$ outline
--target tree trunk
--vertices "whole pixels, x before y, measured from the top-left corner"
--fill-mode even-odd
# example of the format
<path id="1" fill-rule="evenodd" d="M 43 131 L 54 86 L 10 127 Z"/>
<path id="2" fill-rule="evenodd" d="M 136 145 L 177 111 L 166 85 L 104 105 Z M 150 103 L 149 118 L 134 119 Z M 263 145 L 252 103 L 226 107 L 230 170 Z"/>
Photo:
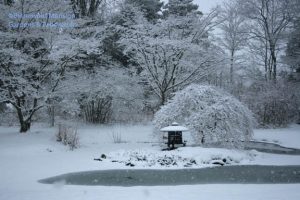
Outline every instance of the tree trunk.
<path id="1" fill-rule="evenodd" d="M 277 76 L 277 59 L 274 51 L 271 53 L 272 57 L 272 63 L 273 67 L 272 74 L 273 81 L 276 82 Z"/>
<path id="2" fill-rule="evenodd" d="M 271 63 L 270 68 L 270 76 L 269 78 L 275 82 L 276 82 L 277 76 L 276 78 L 277 74 L 277 61 L 276 52 L 275 43 L 270 38 L 269 42 L 270 54 Z"/>
<path id="3" fill-rule="evenodd" d="M 161 92 L 161 106 L 165 104 L 166 102 L 166 92 L 162 91 Z"/>
<path id="4" fill-rule="evenodd" d="M 80 10 L 81 16 L 81 17 L 85 17 L 87 14 L 87 4 L 86 0 L 80 0 L 79 3 Z"/>
<path id="5" fill-rule="evenodd" d="M 99 8 L 100 1 L 98 0 L 91 0 L 90 2 L 89 9 L 88 13 L 89 17 L 94 18 L 97 12 L 98 6 Z"/>
<path id="6" fill-rule="evenodd" d="M 233 78 L 234 68 L 233 70 L 234 66 L 234 50 L 231 51 L 230 66 L 230 82 L 232 86 L 234 81 Z"/>
<path id="7" fill-rule="evenodd" d="M 55 123 L 55 107 L 52 103 L 48 108 L 48 113 L 50 118 L 49 122 L 51 127 L 54 127 Z"/>
<path id="8" fill-rule="evenodd" d="M 20 127 L 20 133 L 24 133 L 28 131 L 29 129 L 30 131 L 31 123 L 31 117 L 25 120 L 24 121 L 24 117 L 22 111 L 19 107 L 15 107 L 16 111 L 17 109 L 17 114 L 19 119 Z"/>
<path id="9" fill-rule="evenodd" d="M 30 130 L 31 124 L 30 120 L 28 121 L 24 121 L 20 122 L 21 127 L 20 128 L 20 132 L 23 133 L 28 132 L 26 131 Z"/>

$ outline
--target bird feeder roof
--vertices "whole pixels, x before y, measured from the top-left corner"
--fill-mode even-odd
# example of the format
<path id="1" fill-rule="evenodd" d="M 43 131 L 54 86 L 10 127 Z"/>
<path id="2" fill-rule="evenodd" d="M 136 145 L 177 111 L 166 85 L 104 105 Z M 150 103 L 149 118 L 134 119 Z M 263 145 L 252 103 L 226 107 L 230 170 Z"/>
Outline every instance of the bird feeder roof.
<path id="1" fill-rule="evenodd" d="M 175 122 L 170 126 L 165 127 L 161 129 L 160 130 L 160 131 L 165 132 L 180 131 L 188 131 L 188 128 L 187 128 L 183 126 L 179 126 L 179 124 Z"/>

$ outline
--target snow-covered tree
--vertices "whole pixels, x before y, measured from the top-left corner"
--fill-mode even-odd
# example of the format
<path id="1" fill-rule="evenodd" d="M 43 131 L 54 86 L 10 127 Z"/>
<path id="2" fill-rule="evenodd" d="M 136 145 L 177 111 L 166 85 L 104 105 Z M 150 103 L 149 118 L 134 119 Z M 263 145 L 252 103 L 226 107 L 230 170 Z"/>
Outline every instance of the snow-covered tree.
<path id="1" fill-rule="evenodd" d="M 10 104 L 14 107 L 18 116 L 21 128 L 20 127 L 20 132 L 25 132 L 30 129 L 31 121 L 33 116 L 37 111 L 46 106 L 46 102 L 51 95 L 51 94 L 55 92 L 64 74 L 66 65 L 70 59 L 67 56 L 62 60 L 53 60 L 48 57 L 50 53 L 51 49 L 44 38 L 40 37 L 35 37 L 31 35 L 26 35 L 10 33 L 4 33 L 0 32 L 1 36 L 0 65 L 0 102 Z"/>
<path id="2" fill-rule="evenodd" d="M 222 31 L 220 44 L 226 51 L 228 55 L 230 68 L 229 72 L 230 82 L 232 85 L 234 82 L 234 74 L 236 70 L 235 67 L 239 59 L 239 55 L 240 51 L 244 49 L 246 44 L 247 39 L 249 34 L 248 35 L 249 30 L 245 21 L 246 21 L 244 16 L 240 15 L 238 7 L 235 2 L 231 1 L 224 3 L 221 9 L 221 11 L 218 17 L 221 22 L 220 23 L 219 27 Z"/>
<path id="3" fill-rule="evenodd" d="M 125 54 L 132 60 L 130 61 L 139 68 L 140 74 L 151 88 L 153 92 L 159 99 L 161 106 L 170 98 L 172 93 L 180 89 L 193 82 L 201 80 L 204 77 L 213 72 L 216 65 L 222 59 L 219 55 L 218 48 L 211 43 L 208 38 L 208 33 L 211 26 L 214 14 L 204 17 L 199 17 L 196 13 L 191 13 L 187 16 L 171 15 L 156 24 L 144 23 L 141 21 L 124 34 L 123 38 L 120 43 L 123 45 Z"/>
<path id="4" fill-rule="evenodd" d="M 115 57 L 106 51 L 107 46 L 103 40 L 107 40 L 107 34 L 110 34 L 106 27 L 89 26 L 85 29 L 84 26 L 72 33 L 77 37 L 71 37 L 67 34 L 62 34 L 53 40 L 53 50 L 51 54 L 51 58 L 62 59 L 62 55 L 69 55 L 76 54 L 72 58 L 68 65 L 68 70 L 61 83 L 60 90 L 57 94 L 59 102 L 59 104 L 56 103 L 57 115 L 61 115 L 65 118 L 67 117 L 60 111 L 64 111 L 71 119 L 82 119 L 89 123 L 104 123 L 120 121 L 125 122 L 133 120 L 137 121 L 142 120 L 141 113 L 143 109 L 143 101 L 142 97 L 143 91 L 138 84 L 138 79 L 134 76 L 134 72 L 123 66 L 121 61 L 115 59 Z"/>
<path id="5" fill-rule="evenodd" d="M 276 81 L 278 69 L 278 64 L 280 64 L 278 57 L 279 52 L 282 47 L 282 41 L 286 36 L 285 32 L 292 21 L 293 17 L 292 7 L 294 6 L 297 1 L 291 0 L 236 0 L 239 6 L 240 13 L 246 17 L 249 21 L 251 25 L 249 29 L 251 33 L 253 41 L 251 46 L 252 52 L 254 52 L 262 59 L 262 63 L 264 67 L 265 74 L 266 80 Z"/>
<path id="6" fill-rule="evenodd" d="M 133 49 L 135 54 L 134 60 L 142 69 L 141 75 L 143 75 L 152 88 L 154 93 L 159 97 L 161 106 L 169 99 L 171 93 L 187 85 L 192 82 L 200 79 L 211 73 L 213 69 L 212 65 L 215 61 L 212 54 L 206 54 L 206 52 L 197 45 L 188 44 L 177 41 L 178 42 L 167 40 L 155 40 L 145 41 L 138 39 L 136 41 L 136 48 Z"/>
<path id="7" fill-rule="evenodd" d="M 125 0 L 125 4 L 129 4 L 138 7 L 140 11 L 142 11 L 144 16 L 148 21 L 152 22 L 156 22 L 159 17 L 160 17 L 159 12 L 160 12 L 163 5 L 163 4 L 164 3 L 159 0 Z"/>
<path id="8" fill-rule="evenodd" d="M 217 144 L 229 147 L 238 147 L 243 145 L 242 141 L 248 141 L 251 139 L 253 132 L 253 128 L 255 125 L 255 121 L 250 110 L 236 99 L 225 92 L 211 86 L 203 86 L 193 84 L 176 93 L 172 99 L 155 114 L 154 123 L 156 128 L 156 132 L 161 128 L 170 124 L 175 121 L 188 127 L 193 135 L 196 143 L 206 145 Z"/>
<path id="9" fill-rule="evenodd" d="M 165 8 L 164 13 L 165 16 L 173 15 L 180 16 L 186 16 L 191 13 L 194 12 L 199 13 L 197 14 L 202 14 L 198 9 L 199 6 L 193 3 L 193 0 L 169 0 L 167 4 L 163 7 Z"/>

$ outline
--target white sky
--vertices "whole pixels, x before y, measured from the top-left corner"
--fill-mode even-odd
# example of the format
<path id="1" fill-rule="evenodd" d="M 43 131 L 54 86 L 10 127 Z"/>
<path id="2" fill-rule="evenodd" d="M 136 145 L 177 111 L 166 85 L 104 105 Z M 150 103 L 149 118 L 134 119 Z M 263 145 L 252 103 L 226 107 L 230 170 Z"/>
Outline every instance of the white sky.
<path id="1" fill-rule="evenodd" d="M 199 10 L 203 12 L 203 13 L 207 13 L 211 10 L 210 9 L 217 5 L 222 3 L 223 1 L 227 1 L 225 0 L 194 0 L 194 3 L 199 5 Z M 169 0 L 164 0 L 162 1 L 166 2 Z"/>
<path id="2" fill-rule="evenodd" d="M 212 7 L 214 7 L 219 4 L 220 4 L 224 1 L 227 1 L 225 0 L 194 0 L 194 4 L 195 3 L 199 5 L 199 10 L 203 12 L 204 13 L 208 13 Z"/>

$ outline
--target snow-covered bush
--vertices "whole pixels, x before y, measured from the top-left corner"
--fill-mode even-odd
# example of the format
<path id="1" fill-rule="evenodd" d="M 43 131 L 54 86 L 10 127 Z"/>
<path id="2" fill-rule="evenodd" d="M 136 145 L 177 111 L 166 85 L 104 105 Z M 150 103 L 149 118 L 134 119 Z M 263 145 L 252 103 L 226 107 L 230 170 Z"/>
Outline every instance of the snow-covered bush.
<path id="1" fill-rule="evenodd" d="M 260 127 L 286 127 L 288 124 L 297 122 L 300 118 L 300 91 L 299 89 L 300 83 L 287 82 L 282 80 L 278 79 L 276 84 L 268 82 L 262 81 L 261 82 L 257 81 L 247 89 L 242 97 L 242 101 L 247 105 L 255 115 Z"/>
<path id="2" fill-rule="evenodd" d="M 72 151 L 77 148 L 79 148 L 79 140 L 77 128 L 71 127 L 69 127 L 65 125 L 60 124 L 59 127 L 58 132 L 56 135 L 56 140 L 67 146 L 69 146 L 70 150 L 72 150 Z"/>
<path id="3" fill-rule="evenodd" d="M 177 92 L 172 100 L 171 100 L 156 113 L 154 119 L 155 129 L 155 133 L 158 133 L 159 129 L 170 124 L 175 121 L 188 127 L 194 138 L 196 143 L 206 145 L 216 144 L 227 147 L 243 147 L 243 141 L 248 141 L 251 139 L 255 122 L 251 111 L 235 98 L 228 94 L 218 89 L 211 86 L 204 86 L 192 84 L 181 91 Z"/>

